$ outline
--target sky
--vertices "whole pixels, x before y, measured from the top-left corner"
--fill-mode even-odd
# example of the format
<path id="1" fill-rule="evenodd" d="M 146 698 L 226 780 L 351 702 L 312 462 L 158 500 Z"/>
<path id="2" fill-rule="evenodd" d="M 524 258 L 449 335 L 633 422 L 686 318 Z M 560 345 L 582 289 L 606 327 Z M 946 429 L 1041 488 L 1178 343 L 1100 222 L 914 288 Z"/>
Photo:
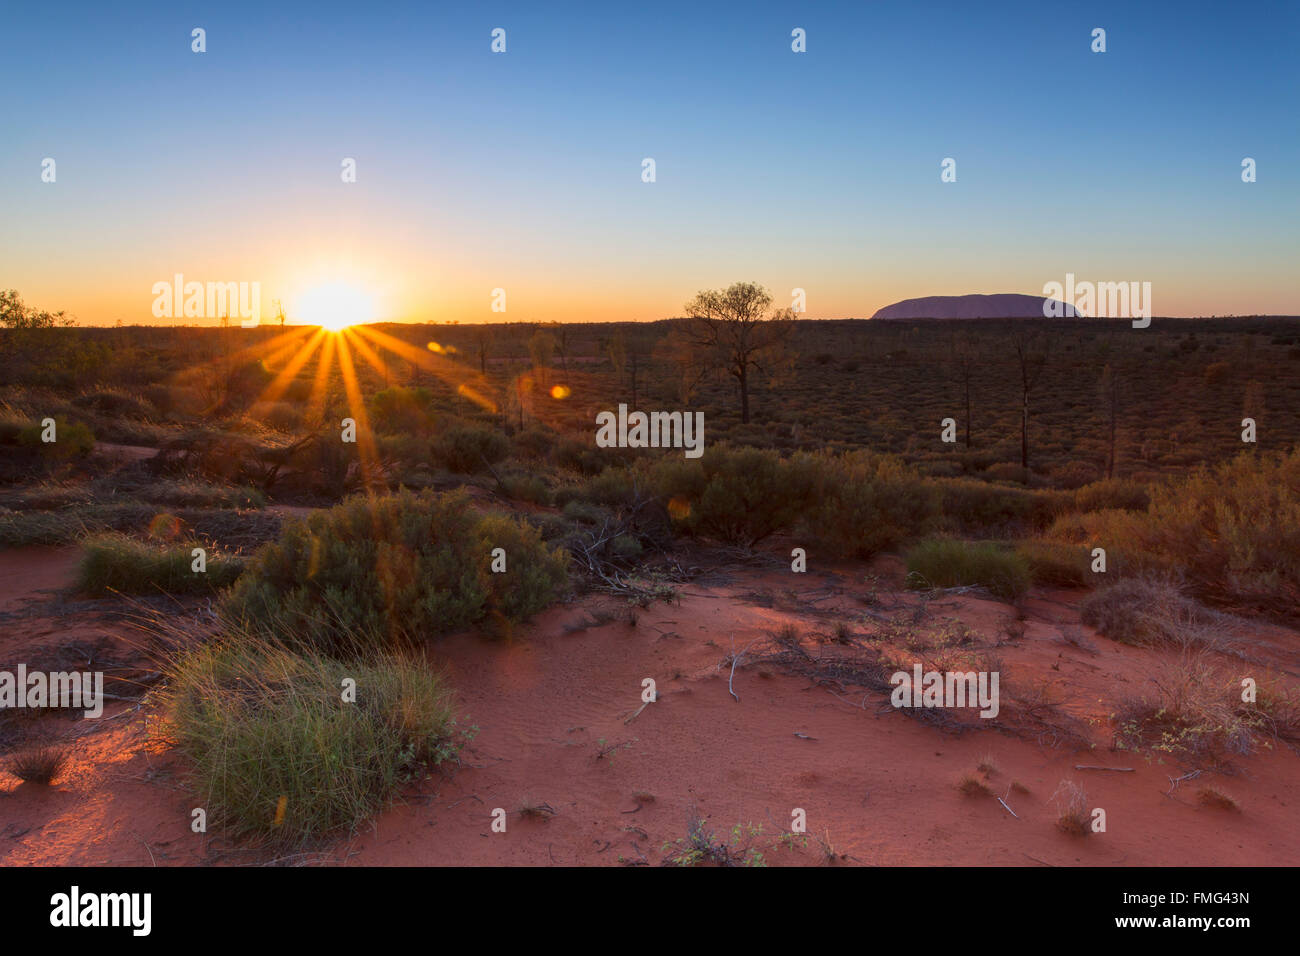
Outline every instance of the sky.
<path id="1" fill-rule="evenodd" d="M 67 312 L 83 324 L 218 323 L 218 317 L 155 318 L 156 282 L 257 282 L 264 316 L 279 299 L 292 321 L 314 321 L 322 299 L 346 303 L 374 321 L 648 321 L 678 315 L 696 291 L 754 280 L 784 306 L 802 288 L 809 318 L 864 317 L 903 297 L 1042 291 L 1051 280 L 1150 281 L 1155 315 L 1300 314 L 1295 282 L 1300 241 L 1300 3 L 739 3 L 733 4 L 227 3 L 7 4 L 0 17 L 0 288 L 16 288 L 29 305 Z M 206 30 L 206 53 L 192 52 L 194 27 Z M 1256 160 L 1256 182 L 1242 182 L 1243 158 Z M 955 159 L 956 182 L 941 182 L 943 159 Z M 806 53 L 791 50 L 793 29 L 806 31 Z M 1106 52 L 1093 53 L 1093 28 L 1105 29 Z M 342 182 L 344 158 L 356 160 L 356 182 Z M 491 51 L 495 28 L 505 30 L 505 53 Z M 55 160 L 55 182 L 42 182 L 44 159 Z M 654 159 L 654 182 L 642 181 L 645 158 Z"/>

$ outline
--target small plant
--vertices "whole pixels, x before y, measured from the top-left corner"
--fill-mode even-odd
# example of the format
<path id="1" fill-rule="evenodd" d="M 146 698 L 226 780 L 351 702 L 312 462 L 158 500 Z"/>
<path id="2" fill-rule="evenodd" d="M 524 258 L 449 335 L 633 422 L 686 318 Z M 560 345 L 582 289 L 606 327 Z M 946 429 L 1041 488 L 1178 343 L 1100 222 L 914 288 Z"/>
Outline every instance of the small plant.
<path id="1" fill-rule="evenodd" d="M 677 866 L 688 867 L 709 864 L 724 867 L 747 866 L 759 867 L 766 866 L 764 855 L 754 844 L 763 831 L 761 825 L 737 823 L 732 829 L 726 843 L 719 841 L 701 817 L 694 813 L 688 821 L 686 837 L 663 844 L 662 852 L 670 855 L 667 862 Z"/>
<path id="2" fill-rule="evenodd" d="M 968 797 L 983 796 L 989 796 L 992 792 L 983 779 L 972 773 L 964 773 L 956 785 L 957 789 Z"/>
<path id="3" fill-rule="evenodd" d="M 987 776 L 998 775 L 1001 771 L 1000 767 L 991 755 L 986 754 L 981 760 L 977 766 L 979 771 Z"/>
<path id="4" fill-rule="evenodd" d="M 526 819 L 534 819 L 544 821 L 558 813 L 549 803 L 532 801 L 525 797 L 522 804 L 518 810 L 519 815 Z"/>
<path id="5" fill-rule="evenodd" d="M 1090 831 L 1090 816 L 1088 811 L 1086 790 L 1080 784 L 1067 780 L 1062 780 L 1052 798 L 1057 801 L 1058 812 L 1057 827 L 1066 833 L 1075 836 L 1087 836 Z"/>
<path id="6" fill-rule="evenodd" d="M 10 772 L 26 783 L 48 786 L 58 777 L 66 765 L 67 753 L 63 749 L 46 744 L 37 746 L 21 752 L 11 758 L 8 765 Z"/>
<path id="7" fill-rule="evenodd" d="M 1201 804 L 1211 808 L 1235 811 L 1240 811 L 1239 805 L 1233 797 L 1217 787 L 1210 785 L 1199 788 L 1198 799 Z"/>

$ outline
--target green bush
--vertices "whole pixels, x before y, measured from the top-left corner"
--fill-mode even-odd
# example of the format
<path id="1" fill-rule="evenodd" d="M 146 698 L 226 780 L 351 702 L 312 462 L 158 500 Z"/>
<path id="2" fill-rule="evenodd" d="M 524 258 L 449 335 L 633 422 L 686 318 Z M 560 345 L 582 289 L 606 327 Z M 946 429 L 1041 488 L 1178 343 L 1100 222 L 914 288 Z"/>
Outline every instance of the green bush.
<path id="1" fill-rule="evenodd" d="M 954 534 L 973 535 L 1013 535 L 1047 527 L 1061 507 L 1060 494 L 995 484 L 973 479 L 934 479 L 934 485 L 939 491 L 939 511 L 942 516 L 944 530 Z"/>
<path id="2" fill-rule="evenodd" d="M 433 440 L 432 450 L 433 458 L 451 471 L 462 474 L 472 474 L 484 471 L 488 467 L 504 459 L 511 449 L 507 437 L 494 429 L 465 424 L 450 425 Z"/>
<path id="3" fill-rule="evenodd" d="M 371 424 L 377 434 L 416 435 L 425 434 L 433 427 L 434 419 L 432 394 L 427 388 L 394 386 L 375 393 L 371 400 Z"/>
<path id="4" fill-rule="evenodd" d="M 500 482 L 500 490 L 502 494 L 511 499 L 541 505 L 546 505 L 550 503 L 551 495 L 545 480 L 535 474 L 527 474 L 515 472 L 503 475 Z"/>
<path id="5" fill-rule="evenodd" d="M 1023 556 L 992 543 L 973 543 L 952 539 L 935 539 L 921 543 L 908 553 L 908 584 L 914 587 L 934 587 L 983 586 L 1000 599 L 1015 600 L 1027 593 L 1032 580 L 1029 564 Z"/>
<path id="6" fill-rule="evenodd" d="M 1017 552 L 1027 563 L 1034 583 L 1049 586 L 1076 588 L 1090 585 L 1097 576 L 1091 573 L 1091 552 L 1082 546 L 1045 538 L 1020 540 L 1015 547 Z"/>
<path id="7" fill-rule="evenodd" d="M 161 591 L 173 594 L 218 590 L 234 582 L 244 568 L 241 559 L 215 553 L 207 554 L 204 572 L 193 570 L 193 545 L 163 545 L 141 541 L 119 533 L 110 532 L 84 539 L 78 571 L 78 588 L 92 594 L 112 591 L 137 594 Z"/>
<path id="8" fill-rule="evenodd" d="M 938 494 L 898 459 L 857 451 L 838 458 L 827 454 L 800 456 L 795 462 L 816 481 L 804 525 L 808 532 L 827 544 L 836 556 L 865 558 L 925 533 L 937 514 Z"/>
<path id="9" fill-rule="evenodd" d="M 197 801 L 208 810 L 213 824 L 274 844 L 303 845 L 356 826 L 389 804 L 404 783 L 422 776 L 425 768 L 454 756 L 458 746 L 451 695 L 439 675 L 430 673 L 418 660 L 381 654 L 362 661 L 339 661 L 314 653 L 296 653 L 249 632 L 236 632 L 172 664 L 166 703 L 167 729 L 181 752 L 193 761 Z M 343 679 L 355 680 L 355 703 L 342 700 Z"/>
<path id="10" fill-rule="evenodd" d="M 1106 509 L 1117 509 L 1145 511 L 1150 503 L 1150 495 L 1146 484 L 1140 481 L 1117 479 L 1103 479 L 1075 489 L 1073 500 L 1074 508 L 1079 511 L 1088 512 Z"/>
<path id="11" fill-rule="evenodd" d="M 22 428 L 18 435 L 18 444 L 39 451 L 42 457 L 50 461 L 64 461 L 88 455 L 93 449 L 95 444 L 95 437 L 91 429 L 85 424 L 68 422 L 63 416 L 55 416 L 54 442 L 45 442 L 42 437 L 46 429 L 39 421 Z"/>
<path id="12" fill-rule="evenodd" d="M 224 603 L 224 613 L 232 622 L 245 619 L 277 626 L 287 638 L 338 653 L 356 640 L 399 643 L 462 629 L 492 616 L 514 623 L 554 602 L 567 580 L 563 551 L 546 549 L 535 529 L 506 517 L 477 513 L 463 492 L 442 495 L 405 492 L 379 498 L 354 497 L 328 510 L 286 524 L 279 540 L 262 548 Z M 505 573 L 491 572 L 491 551 L 503 547 L 508 565 Z"/>
<path id="13" fill-rule="evenodd" d="M 650 476 L 655 493 L 668 502 L 675 522 L 690 533 L 703 535 L 723 542 L 750 547 L 774 533 L 788 529 L 807 513 L 815 491 L 816 474 L 808 459 L 783 460 L 775 451 L 719 445 L 708 448 L 700 459 L 666 459 L 654 465 Z"/>
<path id="14" fill-rule="evenodd" d="M 581 441 L 573 439 L 566 439 L 556 443 L 553 452 L 554 460 L 558 467 L 584 475 L 597 475 L 610 466 L 610 454 L 594 446 L 590 441 Z"/>

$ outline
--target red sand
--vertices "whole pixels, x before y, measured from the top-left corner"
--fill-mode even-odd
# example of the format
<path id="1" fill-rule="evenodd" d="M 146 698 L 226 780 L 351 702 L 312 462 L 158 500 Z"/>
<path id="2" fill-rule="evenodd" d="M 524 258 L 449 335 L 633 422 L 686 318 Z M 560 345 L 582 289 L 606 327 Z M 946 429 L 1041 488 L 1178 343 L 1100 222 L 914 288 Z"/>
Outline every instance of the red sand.
<path id="1" fill-rule="evenodd" d="M 1174 759 L 1111 751 L 1108 715 L 1118 695 L 1139 689 L 1170 654 L 1118 645 L 1083 628 L 1098 650 L 1095 656 L 1059 641 L 1059 627 L 1077 623 L 1077 594 L 1038 591 L 1027 601 L 1024 639 L 997 648 L 1007 673 L 1002 694 L 1049 679 L 1065 711 L 1082 719 L 1095 748 L 1073 752 L 985 729 L 951 736 L 868 700 L 867 709 L 806 679 L 741 661 L 729 695 L 727 653 L 758 644 L 783 624 L 794 623 L 807 638 L 830 627 L 807 610 L 813 605 L 859 611 L 864 567 L 838 566 L 835 576 L 745 573 L 728 587 L 685 586 L 680 605 L 655 604 L 633 626 L 620 622 L 566 634 L 565 627 L 611 599 L 592 597 L 538 616 L 509 645 L 463 634 L 438 643 L 434 652 L 457 691 L 464 722 L 481 728 L 454 775 L 434 775 L 352 837 L 296 862 L 335 861 L 351 865 L 604 864 L 665 860 L 664 845 L 682 838 L 694 807 L 722 840 L 738 822 L 763 826 L 757 841 L 769 864 L 824 865 L 821 837 L 834 847 L 836 862 L 853 864 L 1148 865 L 1281 865 L 1300 859 L 1300 829 L 1289 803 L 1300 779 L 1300 759 L 1283 745 L 1238 760 L 1235 776 L 1206 774 L 1171 791 L 1171 779 L 1188 771 Z M 51 788 L 24 785 L 0 772 L 0 864 L 152 864 L 252 863 L 267 856 L 191 830 L 184 761 L 147 732 L 157 718 L 134 703 L 115 703 L 100 720 L 59 723 L 73 754 L 68 770 Z M 3 667 L 22 658 L 19 651 L 95 625 L 51 612 L 55 597 L 41 590 L 68 585 L 75 553 L 65 549 L 21 549 L 0 553 Z M 1089 806 L 1106 809 L 1107 831 L 1079 839 L 1058 831 L 1053 793 L 1067 777 L 1086 786 Z M 968 596 L 931 600 L 930 618 L 955 617 L 991 641 L 1015 616 L 1010 606 Z M 1300 634 L 1260 625 L 1256 653 L 1294 661 Z M 953 784 L 988 755 L 1000 768 L 987 779 L 994 796 L 965 797 Z M 744 596 L 761 589 L 799 592 L 799 613 L 757 606 Z M 1209 782 L 1235 796 L 1241 812 L 1203 807 L 1195 788 Z M 806 811 L 809 843 L 774 847 L 796 807 Z M 660 697 L 636 716 L 646 676 L 656 680 Z M 547 819 L 522 816 L 519 809 L 545 803 L 556 812 Z M 1132 773 L 1075 770 L 1077 764 L 1134 768 Z M 496 807 L 507 811 L 507 832 L 491 832 Z M 882 596 L 914 606 L 917 597 L 890 590 Z M 1028 794 L 1008 791 L 1012 779 L 1029 787 Z"/>

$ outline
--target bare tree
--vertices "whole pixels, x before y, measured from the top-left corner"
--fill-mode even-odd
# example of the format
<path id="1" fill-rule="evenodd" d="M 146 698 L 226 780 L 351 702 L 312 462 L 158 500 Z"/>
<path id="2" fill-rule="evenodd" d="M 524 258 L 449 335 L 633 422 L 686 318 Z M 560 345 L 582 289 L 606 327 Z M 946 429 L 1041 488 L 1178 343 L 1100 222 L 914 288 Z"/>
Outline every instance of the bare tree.
<path id="1" fill-rule="evenodd" d="M 735 379 L 740 397 L 743 424 L 750 422 L 750 387 L 755 376 L 772 373 L 786 358 L 786 349 L 793 330 L 794 314 L 792 309 L 775 310 L 768 316 L 773 301 L 769 292 L 758 284 L 739 282 L 724 290 L 699 292 L 686 306 L 687 318 L 682 320 L 677 330 L 690 370 L 698 379 L 713 373 L 725 374 Z"/>
<path id="2" fill-rule="evenodd" d="M 1114 478 L 1116 465 L 1116 452 L 1118 423 L 1120 412 L 1121 388 L 1121 374 L 1109 363 L 1104 366 L 1099 384 L 1099 396 L 1105 417 L 1107 432 L 1107 455 L 1106 476 L 1108 480 Z"/>
<path id="3" fill-rule="evenodd" d="M 965 446 L 968 450 L 971 446 L 971 396 L 974 373 L 982 358 L 978 344 L 974 337 L 967 331 L 962 331 L 955 334 L 950 344 L 950 359 L 955 379 L 961 391 L 964 403 L 965 417 Z"/>
<path id="4" fill-rule="evenodd" d="M 547 331 L 539 327 L 532 335 L 528 342 L 528 350 L 534 367 L 534 371 L 544 384 L 549 380 L 549 368 L 555 348 L 555 338 Z"/>
<path id="5" fill-rule="evenodd" d="M 486 364 L 491 346 L 495 337 L 495 330 L 491 325 L 481 324 L 476 327 L 474 335 L 475 347 L 479 362 L 481 374 L 486 375 Z"/>
<path id="6" fill-rule="evenodd" d="M 1012 336 L 1012 345 L 1019 372 L 1022 394 L 1021 465 L 1027 480 L 1029 468 L 1029 439 L 1028 435 L 1031 393 L 1038 383 L 1050 357 L 1051 341 L 1049 337 L 1026 328 L 1022 324 Z"/>

